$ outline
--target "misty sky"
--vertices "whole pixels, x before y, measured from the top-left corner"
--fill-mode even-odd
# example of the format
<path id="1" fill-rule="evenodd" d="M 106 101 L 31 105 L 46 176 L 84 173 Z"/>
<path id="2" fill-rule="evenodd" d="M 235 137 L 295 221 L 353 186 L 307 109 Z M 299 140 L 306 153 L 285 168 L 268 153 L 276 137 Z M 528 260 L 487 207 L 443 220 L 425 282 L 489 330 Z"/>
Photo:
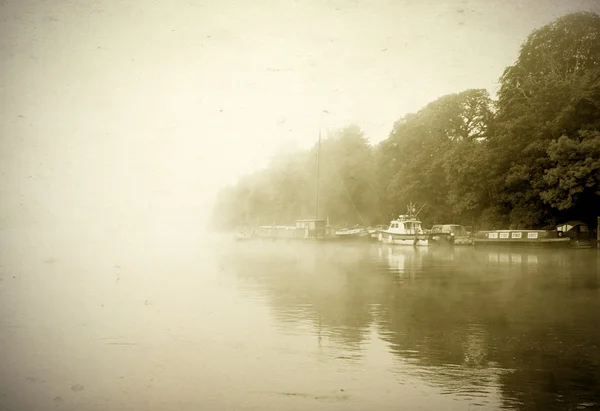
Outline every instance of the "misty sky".
<path id="1" fill-rule="evenodd" d="M 442 95 L 471 88 L 485 88 L 494 93 L 503 68 L 515 60 L 520 44 L 532 30 L 568 12 L 599 9 L 599 1 L 500 1 L 308 0 L 304 1 L 244 0 L 165 1 L 135 0 L 1 0 L 0 5 L 0 93 L 2 97 L 0 155 L 1 227 L 55 225 L 64 222 L 140 226 L 143 222 L 197 224 L 196 217 L 210 206 L 217 188 L 266 163 L 272 153 L 311 146 L 317 139 L 319 127 L 333 129 L 353 122 L 361 126 L 373 144 L 386 138 L 395 120 Z"/>

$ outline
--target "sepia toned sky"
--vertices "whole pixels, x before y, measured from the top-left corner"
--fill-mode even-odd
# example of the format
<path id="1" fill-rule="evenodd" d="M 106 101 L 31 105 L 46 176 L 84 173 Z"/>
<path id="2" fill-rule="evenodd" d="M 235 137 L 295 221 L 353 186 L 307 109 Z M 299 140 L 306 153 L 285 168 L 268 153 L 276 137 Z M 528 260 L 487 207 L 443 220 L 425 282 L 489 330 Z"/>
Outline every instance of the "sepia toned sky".
<path id="1" fill-rule="evenodd" d="M 64 222 L 122 224 L 200 224 L 195 218 L 208 210 L 218 188 L 263 165 L 277 152 L 312 146 L 320 128 L 331 129 L 351 123 L 359 124 L 374 144 L 386 138 L 395 120 L 444 94 L 482 87 L 494 94 L 502 69 L 514 61 L 520 44 L 532 30 L 572 11 L 600 9 L 597 0 L 488 0 L 443 1 L 367 0 L 198 0 L 4 0 L 0 2 L 0 119 L 2 126 L 0 139 L 0 226 L 54 226 Z"/>

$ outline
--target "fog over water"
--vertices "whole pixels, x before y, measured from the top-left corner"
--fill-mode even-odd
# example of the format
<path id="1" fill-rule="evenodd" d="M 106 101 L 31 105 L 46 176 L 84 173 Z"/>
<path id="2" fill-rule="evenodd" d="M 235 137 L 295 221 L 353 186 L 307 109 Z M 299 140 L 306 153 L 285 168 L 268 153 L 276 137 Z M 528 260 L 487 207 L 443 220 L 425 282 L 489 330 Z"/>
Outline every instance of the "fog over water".
<path id="1" fill-rule="evenodd" d="M 321 410 L 404 409 L 596 409 L 599 405 L 599 360 L 600 258 L 595 250 L 507 250 L 393 247 L 371 244 L 336 244 L 236 243 L 225 237 L 178 236 L 126 238 L 109 243 L 91 239 L 82 242 L 82 231 L 58 231 L 47 235 L 23 230 L 3 233 L 0 245 L 0 330 L 2 337 L 2 366 L 0 376 L 0 403 L 4 410 L 85 410 L 312 409 Z"/>

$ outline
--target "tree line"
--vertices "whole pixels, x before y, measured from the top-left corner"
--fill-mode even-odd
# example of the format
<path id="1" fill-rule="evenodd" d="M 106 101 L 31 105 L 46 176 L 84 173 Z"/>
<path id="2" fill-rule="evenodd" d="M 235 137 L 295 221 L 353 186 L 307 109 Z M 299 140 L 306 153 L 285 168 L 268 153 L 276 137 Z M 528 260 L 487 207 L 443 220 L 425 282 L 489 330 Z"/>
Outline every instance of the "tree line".
<path id="1" fill-rule="evenodd" d="M 371 146 L 359 126 L 351 125 L 331 133 L 310 149 L 274 158 L 266 169 L 244 177 L 235 186 L 222 189 L 218 196 L 211 221 L 214 228 L 228 229 L 244 224 L 289 224 L 298 219 L 315 217 L 317 210 L 317 175 L 318 171 L 318 215 L 338 226 L 387 224 L 392 218 L 405 211 L 408 203 L 426 204 L 419 216 L 426 226 L 437 223 L 459 223 L 483 229 L 508 228 L 548 228 L 564 220 L 579 219 L 595 227 L 595 217 L 600 214 L 600 16 L 589 11 L 566 15 L 532 32 L 520 47 L 516 61 L 502 72 L 497 100 L 492 99 L 486 89 L 471 89 L 441 97 L 414 113 L 406 114 L 395 123 L 387 139 L 376 145 Z"/>

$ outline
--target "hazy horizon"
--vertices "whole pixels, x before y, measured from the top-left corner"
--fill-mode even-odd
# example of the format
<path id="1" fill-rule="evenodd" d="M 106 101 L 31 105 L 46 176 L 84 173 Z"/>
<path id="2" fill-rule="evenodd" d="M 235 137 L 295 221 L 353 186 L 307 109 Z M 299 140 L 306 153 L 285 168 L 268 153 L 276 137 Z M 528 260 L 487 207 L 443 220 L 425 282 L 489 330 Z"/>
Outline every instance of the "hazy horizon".
<path id="1" fill-rule="evenodd" d="M 531 31 L 569 12 L 600 9 L 596 1 L 540 1 L 527 3 L 496 1 L 361 2 L 346 0 L 324 2 L 224 1 L 185 2 L 97 1 L 33 1 L 2 2 L 0 13 L 2 35 L 0 39 L 3 107 L 1 151 L 1 228 L 48 227 L 64 224 L 104 226 L 113 229 L 174 226 L 192 229 L 203 225 L 219 188 L 265 165 L 276 152 L 310 147 L 316 140 L 319 128 L 334 129 L 352 123 L 359 125 L 373 144 L 386 138 L 396 120 L 441 96 L 471 88 L 487 88 L 493 95 L 503 69 L 515 61 L 520 45 Z"/>

